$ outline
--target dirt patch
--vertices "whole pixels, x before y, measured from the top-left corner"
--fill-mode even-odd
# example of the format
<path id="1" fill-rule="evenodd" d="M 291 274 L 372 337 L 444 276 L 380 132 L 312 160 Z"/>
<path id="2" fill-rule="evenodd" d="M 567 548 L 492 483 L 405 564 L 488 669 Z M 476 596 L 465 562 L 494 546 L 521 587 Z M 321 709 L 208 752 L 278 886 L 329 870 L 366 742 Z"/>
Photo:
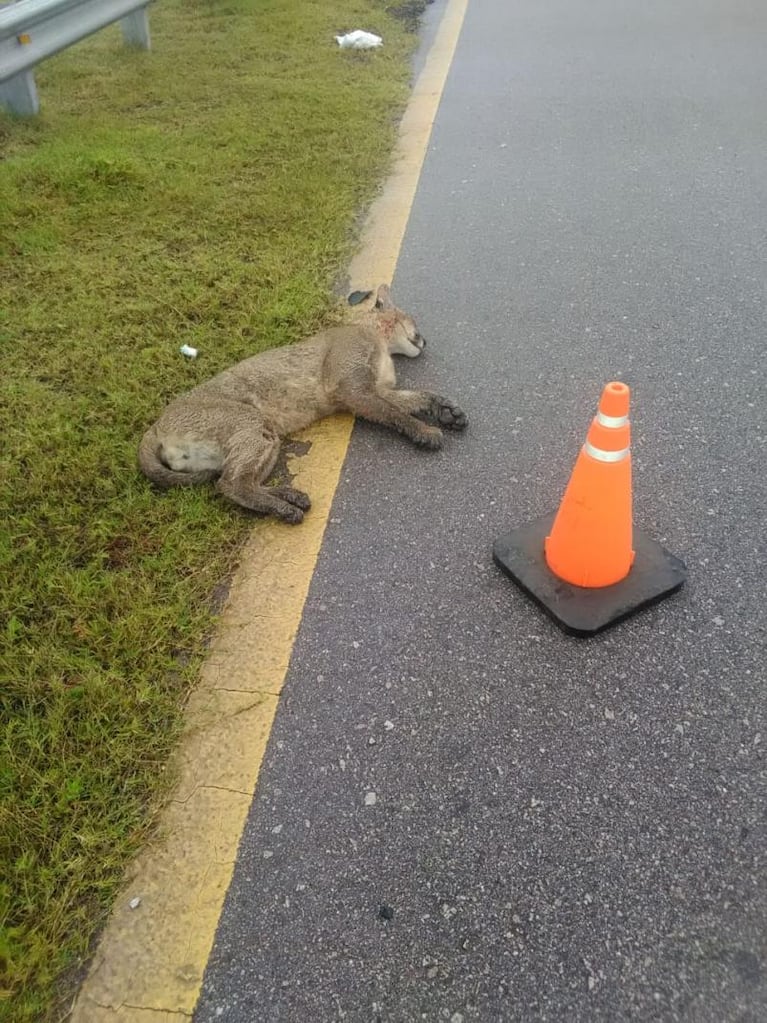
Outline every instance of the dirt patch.
<path id="1" fill-rule="evenodd" d="M 424 11 L 427 5 L 433 2 L 433 0 L 398 0 L 400 2 L 388 3 L 385 8 L 388 13 L 402 21 L 409 30 L 413 31 L 417 30 L 420 18 Z"/>
<path id="2" fill-rule="evenodd" d="M 289 440 L 282 444 L 278 459 L 267 485 L 272 486 L 282 486 L 291 485 L 296 474 L 289 471 L 288 466 L 288 459 L 306 455 L 312 447 L 311 442 Z"/>

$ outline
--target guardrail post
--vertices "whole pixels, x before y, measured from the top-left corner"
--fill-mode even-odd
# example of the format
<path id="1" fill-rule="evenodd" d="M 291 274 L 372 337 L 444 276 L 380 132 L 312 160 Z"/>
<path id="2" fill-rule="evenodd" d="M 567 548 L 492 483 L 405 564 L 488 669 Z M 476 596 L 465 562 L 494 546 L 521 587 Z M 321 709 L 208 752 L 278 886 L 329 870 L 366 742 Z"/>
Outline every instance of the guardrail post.
<path id="1" fill-rule="evenodd" d="M 39 113 L 39 104 L 34 75 L 37 64 L 107 26 L 120 21 L 125 45 L 150 50 L 150 36 L 147 9 L 152 0 L 21 0 L 11 3 L 0 0 L 0 105 L 16 116 L 29 116 Z"/>
<path id="2" fill-rule="evenodd" d="M 122 29 L 124 42 L 128 45 L 147 50 L 150 50 L 150 35 L 147 8 L 143 7 L 122 18 L 120 22 Z"/>
<path id="3" fill-rule="evenodd" d="M 0 104 L 12 114 L 20 117 L 36 115 L 39 111 L 39 100 L 33 70 L 29 69 L 18 73 L 0 84 Z"/>

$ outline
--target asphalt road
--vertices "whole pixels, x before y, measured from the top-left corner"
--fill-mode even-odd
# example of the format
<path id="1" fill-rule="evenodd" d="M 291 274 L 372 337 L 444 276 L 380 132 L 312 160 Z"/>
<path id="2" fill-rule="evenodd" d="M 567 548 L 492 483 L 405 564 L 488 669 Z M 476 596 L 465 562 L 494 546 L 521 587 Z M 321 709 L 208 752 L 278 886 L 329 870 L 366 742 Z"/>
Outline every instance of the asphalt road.
<path id="1" fill-rule="evenodd" d="M 402 380 L 433 386 L 465 406 L 471 427 L 434 456 L 364 424 L 355 431 L 195 1019 L 199 1023 L 490 1021 L 755 1023 L 767 1019 L 767 723 L 765 719 L 765 307 L 767 272 L 767 11 L 758 0 L 471 0 L 426 162 L 394 284 L 395 299 L 415 313 L 430 343 L 422 360 L 402 366 Z M 491 563 L 492 542 L 505 531 L 556 507 L 604 382 L 618 378 L 632 385 L 636 522 L 689 564 L 690 580 L 678 595 L 591 641 L 566 638 Z"/>

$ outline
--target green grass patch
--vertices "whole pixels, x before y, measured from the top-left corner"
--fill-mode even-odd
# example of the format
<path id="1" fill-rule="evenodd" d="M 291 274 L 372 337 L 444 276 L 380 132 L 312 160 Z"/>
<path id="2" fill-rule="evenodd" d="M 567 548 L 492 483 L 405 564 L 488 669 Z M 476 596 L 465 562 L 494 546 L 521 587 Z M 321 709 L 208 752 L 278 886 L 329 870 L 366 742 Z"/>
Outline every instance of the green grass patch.
<path id="1" fill-rule="evenodd" d="M 0 694 L 3 702 L 0 768 L 0 1019 L 15 1022 L 56 1019 L 118 886 L 126 863 L 145 839 L 167 783 L 164 767 L 179 733 L 185 695 L 194 683 L 215 612 L 211 595 L 233 567 L 250 519 L 204 489 L 156 494 L 135 469 L 137 440 L 168 399 L 248 354 L 304 336 L 333 314 L 332 285 L 348 257 L 354 224 L 386 167 L 407 88 L 412 39 L 407 21 L 422 4 L 361 0 L 163 0 L 149 9 L 154 49 L 149 54 L 123 48 L 118 27 L 108 29 L 40 66 L 37 76 L 42 105 L 40 118 L 22 122 L 0 114 L 0 570 Z M 359 26 L 382 34 L 385 48 L 371 53 L 339 52 L 332 36 Z M 189 363 L 177 351 L 184 342 L 200 349 L 200 358 Z"/>

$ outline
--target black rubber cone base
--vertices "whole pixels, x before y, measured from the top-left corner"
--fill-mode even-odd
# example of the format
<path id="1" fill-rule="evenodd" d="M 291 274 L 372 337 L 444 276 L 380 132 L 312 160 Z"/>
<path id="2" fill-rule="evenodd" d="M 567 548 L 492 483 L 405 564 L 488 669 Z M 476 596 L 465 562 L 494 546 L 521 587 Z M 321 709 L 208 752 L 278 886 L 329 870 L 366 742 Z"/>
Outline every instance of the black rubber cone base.
<path id="1" fill-rule="evenodd" d="M 549 515 L 519 528 L 497 540 L 493 549 L 494 561 L 515 583 L 539 604 L 543 609 L 567 634 L 584 637 L 594 634 L 673 593 L 681 587 L 686 577 L 686 568 L 683 562 L 638 530 L 634 529 L 635 560 L 629 575 L 620 583 L 596 589 L 579 587 L 561 580 L 549 570 L 544 557 L 544 541 L 550 530 L 555 515 Z"/>

